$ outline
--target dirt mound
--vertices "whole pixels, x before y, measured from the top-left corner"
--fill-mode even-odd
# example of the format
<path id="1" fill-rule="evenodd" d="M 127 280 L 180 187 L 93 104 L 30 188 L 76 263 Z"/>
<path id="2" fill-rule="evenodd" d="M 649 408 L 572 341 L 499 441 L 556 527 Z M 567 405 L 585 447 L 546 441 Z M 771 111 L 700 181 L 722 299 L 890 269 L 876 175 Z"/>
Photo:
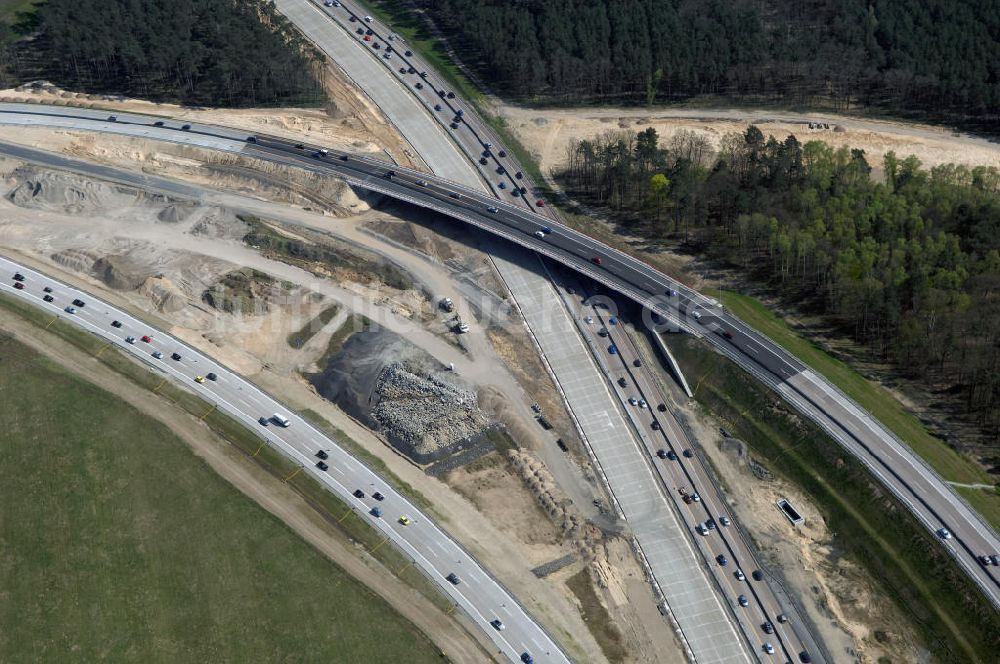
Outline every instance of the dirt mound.
<path id="1" fill-rule="evenodd" d="M 228 239 L 241 240 L 251 231 L 251 226 L 237 217 L 234 213 L 222 208 L 212 208 L 198 220 L 194 223 L 190 230 L 191 235 L 205 237 L 211 239 Z"/>
<path id="2" fill-rule="evenodd" d="M 125 256 L 117 255 L 101 257 L 93 265 L 91 271 L 93 275 L 115 290 L 133 291 L 137 290 L 149 276 L 141 266 L 136 265 Z"/>
<path id="3" fill-rule="evenodd" d="M 189 218 L 195 212 L 196 208 L 193 204 L 172 204 L 161 210 L 157 215 L 158 221 L 166 223 L 179 223 Z"/>
<path id="4" fill-rule="evenodd" d="M 69 174 L 53 172 L 39 172 L 32 168 L 21 168 L 14 175 L 16 184 L 7 195 L 8 200 L 20 207 L 90 216 L 100 214 L 111 208 L 134 205 L 140 197 L 135 191 Z"/>
<path id="5" fill-rule="evenodd" d="M 90 273 L 96 263 L 98 256 L 89 252 L 75 249 L 67 249 L 58 252 L 51 255 L 51 259 L 56 263 L 64 267 L 76 272 Z"/>
<path id="6" fill-rule="evenodd" d="M 139 292 L 150 299 L 159 311 L 169 313 L 177 312 L 187 304 L 187 299 L 182 291 L 168 278 L 160 276 L 146 278 L 139 288 Z"/>

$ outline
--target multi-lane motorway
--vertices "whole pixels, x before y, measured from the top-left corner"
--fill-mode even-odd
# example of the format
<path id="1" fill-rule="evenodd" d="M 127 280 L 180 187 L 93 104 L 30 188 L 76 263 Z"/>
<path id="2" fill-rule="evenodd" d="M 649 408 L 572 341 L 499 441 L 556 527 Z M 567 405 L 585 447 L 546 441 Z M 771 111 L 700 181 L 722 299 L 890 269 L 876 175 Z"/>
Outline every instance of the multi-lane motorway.
<path id="1" fill-rule="evenodd" d="M 449 597 L 482 628 L 503 655 L 512 661 L 526 661 L 525 653 L 536 662 L 568 662 L 566 655 L 502 585 L 489 575 L 473 557 L 447 535 L 426 514 L 338 444 L 245 379 L 176 338 L 92 296 L 0 256 L 0 290 L 40 308 L 110 342 L 135 359 L 187 387 L 244 426 L 250 428 L 356 510 L 357 517 L 365 520 L 402 550 Z M 289 426 L 278 424 L 285 417 Z"/>
<path id="2" fill-rule="evenodd" d="M 672 322 L 678 328 L 700 336 L 780 393 L 787 401 L 816 422 L 856 456 L 932 531 L 946 526 L 954 537 L 942 542 L 995 605 L 1000 607 L 1000 576 L 996 568 L 983 568 L 976 559 L 979 554 L 1000 552 L 1000 539 L 956 493 L 908 448 L 868 414 L 775 343 L 724 311 L 720 306 L 630 256 L 518 206 L 498 201 L 486 194 L 426 174 L 390 166 L 375 159 L 338 154 L 316 157 L 316 148 L 259 136 L 256 143 L 237 144 L 239 133 L 200 124 L 183 132 L 178 122 L 170 122 L 164 127 L 153 127 L 153 118 L 120 114 L 116 122 L 109 122 L 106 114 L 78 109 L 4 104 L 0 106 L 0 122 L 19 125 L 58 126 L 139 135 L 187 143 L 189 135 L 218 149 L 238 151 L 264 159 L 338 175 L 352 184 L 446 214 L 545 255 L 629 297 Z"/>

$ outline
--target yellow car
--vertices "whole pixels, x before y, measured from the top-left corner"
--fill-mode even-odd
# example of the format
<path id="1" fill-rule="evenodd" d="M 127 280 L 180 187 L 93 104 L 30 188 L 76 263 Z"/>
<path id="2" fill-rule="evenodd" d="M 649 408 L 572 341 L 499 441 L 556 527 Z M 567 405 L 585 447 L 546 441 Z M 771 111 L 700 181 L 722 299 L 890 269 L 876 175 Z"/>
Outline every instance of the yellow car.
<path id="1" fill-rule="evenodd" d="M 204 377 L 199 375 L 200 376 L 196 376 L 194 380 L 198 383 L 204 383 L 205 379 Z"/>
<path id="2" fill-rule="evenodd" d="M 400 524 L 405 525 L 409 525 L 411 524 L 411 520 L 408 516 L 404 515 L 403 515 L 398 520 Z"/>

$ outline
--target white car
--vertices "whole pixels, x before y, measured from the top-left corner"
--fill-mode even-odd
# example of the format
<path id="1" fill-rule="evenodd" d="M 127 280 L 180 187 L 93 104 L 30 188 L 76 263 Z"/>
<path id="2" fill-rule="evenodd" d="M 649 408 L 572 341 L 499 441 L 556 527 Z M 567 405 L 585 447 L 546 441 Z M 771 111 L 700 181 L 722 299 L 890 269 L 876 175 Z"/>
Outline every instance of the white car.
<path id="1" fill-rule="evenodd" d="M 937 535 L 944 540 L 948 540 L 952 538 L 951 532 L 946 528 L 942 528 L 937 531 Z"/>
<path id="2" fill-rule="evenodd" d="M 369 23 L 373 22 L 373 18 L 369 15 L 367 15 L 364 17 L 364 21 Z"/>
<path id="3" fill-rule="evenodd" d="M 763 646 L 765 653 L 770 654 L 774 654 L 775 650 L 772 644 L 766 642 Z"/>
<path id="4" fill-rule="evenodd" d="M 544 239 L 545 235 L 542 231 L 539 230 L 534 233 L 535 236 L 539 238 Z"/>

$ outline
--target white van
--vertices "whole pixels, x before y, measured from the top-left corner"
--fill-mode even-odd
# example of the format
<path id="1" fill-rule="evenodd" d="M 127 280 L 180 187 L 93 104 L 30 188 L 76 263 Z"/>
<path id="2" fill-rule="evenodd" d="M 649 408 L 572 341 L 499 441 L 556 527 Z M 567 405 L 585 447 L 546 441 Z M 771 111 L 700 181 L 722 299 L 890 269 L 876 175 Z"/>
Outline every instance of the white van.
<path id="1" fill-rule="evenodd" d="M 290 421 L 284 416 L 278 413 L 276 413 L 271 416 L 272 420 L 279 425 L 286 428 L 290 426 Z"/>

